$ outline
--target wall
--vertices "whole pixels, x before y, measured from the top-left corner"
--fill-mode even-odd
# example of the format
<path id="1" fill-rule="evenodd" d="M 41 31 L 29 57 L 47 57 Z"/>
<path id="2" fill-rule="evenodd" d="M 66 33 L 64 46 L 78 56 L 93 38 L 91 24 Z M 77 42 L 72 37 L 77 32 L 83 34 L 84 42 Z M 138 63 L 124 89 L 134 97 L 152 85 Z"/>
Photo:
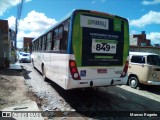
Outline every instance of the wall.
<path id="1" fill-rule="evenodd" d="M 131 51 L 142 52 L 147 52 L 156 53 L 160 55 L 160 47 L 148 46 L 130 46 L 130 51 L 133 52 Z"/>
<path id="2" fill-rule="evenodd" d="M 6 56 L 9 60 L 10 58 L 10 47 L 9 32 L 8 21 L 6 20 L 0 20 L 0 68 L 3 68 L 4 66 L 4 60 Z"/>

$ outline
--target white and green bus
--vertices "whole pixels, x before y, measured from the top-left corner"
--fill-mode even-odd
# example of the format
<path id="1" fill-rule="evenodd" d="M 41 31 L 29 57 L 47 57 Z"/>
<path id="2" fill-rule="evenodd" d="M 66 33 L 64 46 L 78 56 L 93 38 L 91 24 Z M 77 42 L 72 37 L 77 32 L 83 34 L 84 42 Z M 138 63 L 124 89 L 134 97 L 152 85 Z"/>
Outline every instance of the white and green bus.
<path id="1" fill-rule="evenodd" d="M 52 26 L 41 35 L 37 38 L 33 40 L 32 62 L 33 66 L 39 70 L 43 74 L 44 78 L 48 78 L 63 88 L 67 90 L 68 89 L 80 88 L 95 87 L 103 86 L 120 85 L 127 83 L 127 76 L 129 48 L 129 27 L 127 19 L 118 16 L 96 11 L 86 10 L 74 10 L 68 17 L 60 22 L 53 26 Z"/>

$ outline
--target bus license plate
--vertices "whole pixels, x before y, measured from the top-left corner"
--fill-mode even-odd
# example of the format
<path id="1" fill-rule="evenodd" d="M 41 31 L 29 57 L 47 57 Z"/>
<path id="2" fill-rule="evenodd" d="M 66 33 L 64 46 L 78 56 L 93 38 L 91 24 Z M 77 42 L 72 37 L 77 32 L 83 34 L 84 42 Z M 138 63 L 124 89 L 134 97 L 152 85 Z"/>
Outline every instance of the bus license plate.
<path id="1" fill-rule="evenodd" d="M 107 69 L 97 69 L 97 73 L 107 73 Z"/>

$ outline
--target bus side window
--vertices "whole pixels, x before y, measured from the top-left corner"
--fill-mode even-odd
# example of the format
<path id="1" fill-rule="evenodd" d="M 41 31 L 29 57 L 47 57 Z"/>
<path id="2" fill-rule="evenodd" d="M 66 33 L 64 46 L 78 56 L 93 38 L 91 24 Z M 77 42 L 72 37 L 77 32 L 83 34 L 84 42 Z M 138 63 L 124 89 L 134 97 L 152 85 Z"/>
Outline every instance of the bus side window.
<path id="1" fill-rule="evenodd" d="M 43 36 L 43 43 L 42 50 L 45 51 L 46 49 L 46 42 L 47 44 L 46 36 Z"/>
<path id="2" fill-rule="evenodd" d="M 62 26 L 58 28 L 60 29 L 59 30 L 58 36 L 61 40 L 63 33 L 63 26 Z"/>
<path id="3" fill-rule="evenodd" d="M 64 50 L 64 53 L 67 49 L 68 35 L 69 21 L 68 20 L 65 22 L 64 23 L 63 36 L 61 40 L 62 44 L 61 42 L 61 47 L 62 53 Z"/>
<path id="4" fill-rule="evenodd" d="M 39 37 L 38 42 L 38 51 L 42 50 L 41 49 L 41 39 Z"/>
<path id="5" fill-rule="evenodd" d="M 59 51 L 60 42 L 58 29 L 57 27 L 54 31 L 54 35 L 53 46 L 53 50 L 55 51 Z"/>
<path id="6" fill-rule="evenodd" d="M 52 36 L 52 32 L 51 32 L 47 34 L 47 38 L 46 49 L 48 51 L 52 50 L 51 49 Z"/>
<path id="7" fill-rule="evenodd" d="M 35 47 L 36 45 L 36 51 L 38 51 L 38 41 L 34 42 L 36 43 Z"/>
<path id="8" fill-rule="evenodd" d="M 42 51 L 43 41 L 42 36 L 40 39 L 40 51 Z"/>
<path id="9" fill-rule="evenodd" d="M 54 46 L 54 29 L 52 32 L 52 37 L 51 46 L 51 50 L 53 50 Z"/>
<path id="10" fill-rule="evenodd" d="M 32 51 L 34 51 L 34 42 L 32 42 Z"/>
<path id="11" fill-rule="evenodd" d="M 55 51 L 59 51 L 60 49 L 59 50 L 60 45 L 60 41 L 61 40 L 58 39 L 54 40 L 54 49 Z"/>

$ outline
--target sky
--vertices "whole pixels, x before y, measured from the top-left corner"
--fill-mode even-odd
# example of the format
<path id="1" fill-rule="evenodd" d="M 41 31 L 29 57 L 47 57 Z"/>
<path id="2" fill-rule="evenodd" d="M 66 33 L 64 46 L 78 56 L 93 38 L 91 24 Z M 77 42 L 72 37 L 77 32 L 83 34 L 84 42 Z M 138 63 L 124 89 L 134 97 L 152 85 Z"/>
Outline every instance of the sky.
<path id="1" fill-rule="evenodd" d="M 129 29 L 130 35 L 133 34 L 141 34 L 142 31 L 146 31 L 147 39 L 151 39 L 151 44 L 160 44 L 160 0 L 24 0 L 24 2 L 22 10 L 21 17 L 19 21 L 18 31 L 17 38 L 17 47 L 22 49 L 23 45 L 23 37 L 30 37 L 34 38 L 39 36 L 41 33 L 52 25 L 58 22 L 74 9 L 81 9 L 94 10 L 109 13 L 111 14 L 120 16 L 128 19 L 129 23 Z M 0 0 L 0 19 L 8 20 L 9 22 L 9 26 L 11 29 L 15 29 L 15 20 L 17 16 L 17 5 L 22 0 Z"/>

